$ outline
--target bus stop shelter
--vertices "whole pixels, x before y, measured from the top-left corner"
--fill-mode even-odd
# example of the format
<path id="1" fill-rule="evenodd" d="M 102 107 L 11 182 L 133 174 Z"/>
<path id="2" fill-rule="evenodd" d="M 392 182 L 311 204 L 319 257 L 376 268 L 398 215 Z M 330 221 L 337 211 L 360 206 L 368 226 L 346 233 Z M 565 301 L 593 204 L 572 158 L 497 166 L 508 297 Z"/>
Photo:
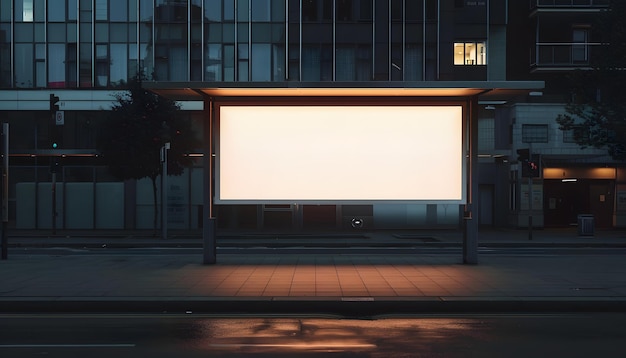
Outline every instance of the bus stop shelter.
<path id="1" fill-rule="evenodd" d="M 332 203 L 341 204 L 382 202 L 453 203 L 463 207 L 463 263 L 477 265 L 478 223 L 476 204 L 478 191 L 477 168 L 478 107 L 492 104 L 503 105 L 523 101 L 531 94 L 539 94 L 544 85 L 543 81 L 428 81 L 424 82 L 311 82 L 144 82 L 144 87 L 164 97 L 180 101 L 202 101 L 204 117 L 203 143 L 204 193 L 203 204 L 206 209 L 203 215 L 203 264 L 216 264 L 216 229 L 215 204 L 256 203 Z M 377 167 L 382 165 L 386 170 L 402 172 L 403 181 L 390 183 L 376 176 L 368 182 L 370 175 L 364 175 L 363 166 Z M 264 169 L 279 173 L 286 168 L 296 172 L 283 182 L 269 184 Z M 325 140 L 334 151 L 331 157 L 340 159 L 327 161 L 322 166 L 314 157 L 325 154 L 315 143 Z M 379 156 L 362 153 L 373 139 L 379 148 L 387 148 Z M 419 168 L 425 165 L 436 165 L 442 170 L 424 174 Z M 349 150 L 357 150 L 359 165 L 352 165 Z M 363 178 L 364 183 L 342 182 L 341 177 Z M 319 180 L 330 176 L 336 179 L 319 186 Z M 253 176 L 258 185 L 244 185 Z M 407 150 L 396 150 L 398 143 L 407 145 Z M 274 142 L 281 142 L 289 148 L 274 147 Z M 317 137 L 309 142 L 307 135 Z M 308 182 L 309 178 L 315 179 L 317 184 Z M 294 141 L 298 150 L 292 151 Z M 293 156 L 282 156 L 283 151 Z M 437 183 L 427 179 L 433 176 Z M 291 182 L 298 178 L 296 186 Z"/>

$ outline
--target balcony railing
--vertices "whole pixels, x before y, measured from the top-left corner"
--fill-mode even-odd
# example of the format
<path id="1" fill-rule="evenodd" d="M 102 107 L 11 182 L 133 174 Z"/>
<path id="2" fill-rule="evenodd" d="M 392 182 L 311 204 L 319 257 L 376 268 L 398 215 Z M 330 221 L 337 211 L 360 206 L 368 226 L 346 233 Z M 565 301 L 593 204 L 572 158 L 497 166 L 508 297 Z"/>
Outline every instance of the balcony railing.
<path id="1" fill-rule="evenodd" d="M 589 67 L 594 50 L 602 44 L 598 43 L 590 43 L 537 43 L 535 47 L 531 52 L 531 67 L 536 68 L 544 68 L 546 67 L 558 69 L 560 67 L 578 67 L 580 68 Z"/>
<path id="2" fill-rule="evenodd" d="M 530 5 L 531 9 L 542 8 L 597 8 L 608 7 L 610 0 L 531 0 Z"/>

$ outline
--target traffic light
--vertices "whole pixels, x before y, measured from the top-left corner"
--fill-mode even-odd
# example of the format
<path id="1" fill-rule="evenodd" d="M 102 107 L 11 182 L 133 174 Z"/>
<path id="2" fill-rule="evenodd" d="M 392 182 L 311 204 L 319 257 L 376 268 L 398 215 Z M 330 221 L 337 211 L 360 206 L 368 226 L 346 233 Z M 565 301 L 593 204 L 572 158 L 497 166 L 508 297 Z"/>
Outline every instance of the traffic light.
<path id="1" fill-rule="evenodd" d="M 60 126 L 53 125 L 50 130 L 50 134 L 49 138 L 50 142 L 50 149 L 58 149 L 61 147 L 62 137 L 61 128 L 58 127 Z"/>
<path id="2" fill-rule="evenodd" d="M 51 93 L 50 96 L 49 108 L 50 112 L 50 126 L 49 124 L 50 132 L 49 136 L 50 144 L 50 149 L 56 149 L 60 148 L 61 144 L 61 128 L 57 125 L 56 120 L 57 112 L 59 111 L 59 107 L 58 103 L 60 99 L 59 97 Z"/>
<path id="3" fill-rule="evenodd" d="M 534 178 L 538 178 L 541 177 L 541 159 L 540 154 L 532 154 L 530 159 L 527 164 L 530 176 L 530 177 Z"/>
<path id="4" fill-rule="evenodd" d="M 59 97 L 51 93 L 50 96 L 50 110 L 52 115 L 54 116 L 59 109 L 59 104 L 58 106 L 59 98 Z"/>
<path id="5" fill-rule="evenodd" d="M 58 149 L 61 147 L 62 137 L 62 130 L 61 126 L 58 126 L 52 121 L 49 127 L 49 141 L 50 149 Z"/>
<path id="6" fill-rule="evenodd" d="M 517 155 L 518 153 L 517 161 L 521 167 L 521 171 L 522 177 L 529 178 L 537 178 L 541 177 L 541 159 L 540 154 L 530 154 L 530 149 L 517 149 Z"/>
<path id="7" fill-rule="evenodd" d="M 541 159 L 539 154 L 533 154 L 531 158 L 524 160 L 519 162 L 521 166 L 522 170 L 522 177 L 531 178 L 537 178 L 541 177 Z"/>

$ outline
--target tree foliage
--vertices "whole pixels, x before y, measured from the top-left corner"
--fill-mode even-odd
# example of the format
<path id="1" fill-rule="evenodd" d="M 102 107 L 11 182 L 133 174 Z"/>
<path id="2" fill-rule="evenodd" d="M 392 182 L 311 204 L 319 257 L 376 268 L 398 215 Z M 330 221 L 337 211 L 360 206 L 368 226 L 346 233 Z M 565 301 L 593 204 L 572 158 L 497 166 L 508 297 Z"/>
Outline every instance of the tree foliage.
<path id="1" fill-rule="evenodd" d="M 600 14 L 593 26 L 599 37 L 601 45 L 592 47 L 593 55 L 592 70 L 575 70 L 570 77 L 571 85 L 571 97 L 565 108 L 565 113 L 558 116 L 557 120 L 562 130 L 573 130 L 574 140 L 582 147 L 606 148 L 611 156 L 617 160 L 626 160 L 626 2 L 622 0 L 612 0 L 608 9 Z"/>
<path id="2" fill-rule="evenodd" d="M 101 131 L 98 146 L 102 158 L 113 175 L 120 180 L 150 178 L 152 181 L 155 211 L 154 216 L 154 226 L 156 230 L 157 210 L 157 199 L 156 180 L 162 173 L 161 150 L 165 143 L 170 142 L 167 170 L 169 175 L 181 175 L 185 167 L 193 165 L 193 159 L 187 155 L 199 147 L 199 141 L 193 133 L 191 121 L 181 115 L 179 106 L 175 101 L 161 97 L 154 93 L 142 88 L 143 75 L 139 74 L 129 81 L 129 90 L 115 94 L 116 102 L 113 106 L 109 117 Z"/>

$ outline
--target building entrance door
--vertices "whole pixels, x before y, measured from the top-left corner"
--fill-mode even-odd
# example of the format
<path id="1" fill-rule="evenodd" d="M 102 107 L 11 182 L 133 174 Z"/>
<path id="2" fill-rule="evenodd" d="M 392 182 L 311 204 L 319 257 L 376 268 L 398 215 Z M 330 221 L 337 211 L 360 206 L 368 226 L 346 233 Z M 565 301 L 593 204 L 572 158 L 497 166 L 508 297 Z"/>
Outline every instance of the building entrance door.
<path id="1" fill-rule="evenodd" d="M 594 216 L 595 222 L 595 226 L 601 228 L 609 228 L 613 226 L 614 191 L 613 188 L 614 186 L 612 181 L 605 180 L 600 183 L 591 183 L 589 187 L 589 195 L 590 211 Z"/>
<path id="2" fill-rule="evenodd" d="M 612 227 L 613 217 L 614 184 L 612 180 L 600 180 L 580 179 L 576 181 L 548 180 L 544 180 L 544 218 L 545 226 L 550 226 L 554 227 L 576 225 L 578 215 L 583 214 L 594 214 L 595 226 L 601 228 Z"/>

